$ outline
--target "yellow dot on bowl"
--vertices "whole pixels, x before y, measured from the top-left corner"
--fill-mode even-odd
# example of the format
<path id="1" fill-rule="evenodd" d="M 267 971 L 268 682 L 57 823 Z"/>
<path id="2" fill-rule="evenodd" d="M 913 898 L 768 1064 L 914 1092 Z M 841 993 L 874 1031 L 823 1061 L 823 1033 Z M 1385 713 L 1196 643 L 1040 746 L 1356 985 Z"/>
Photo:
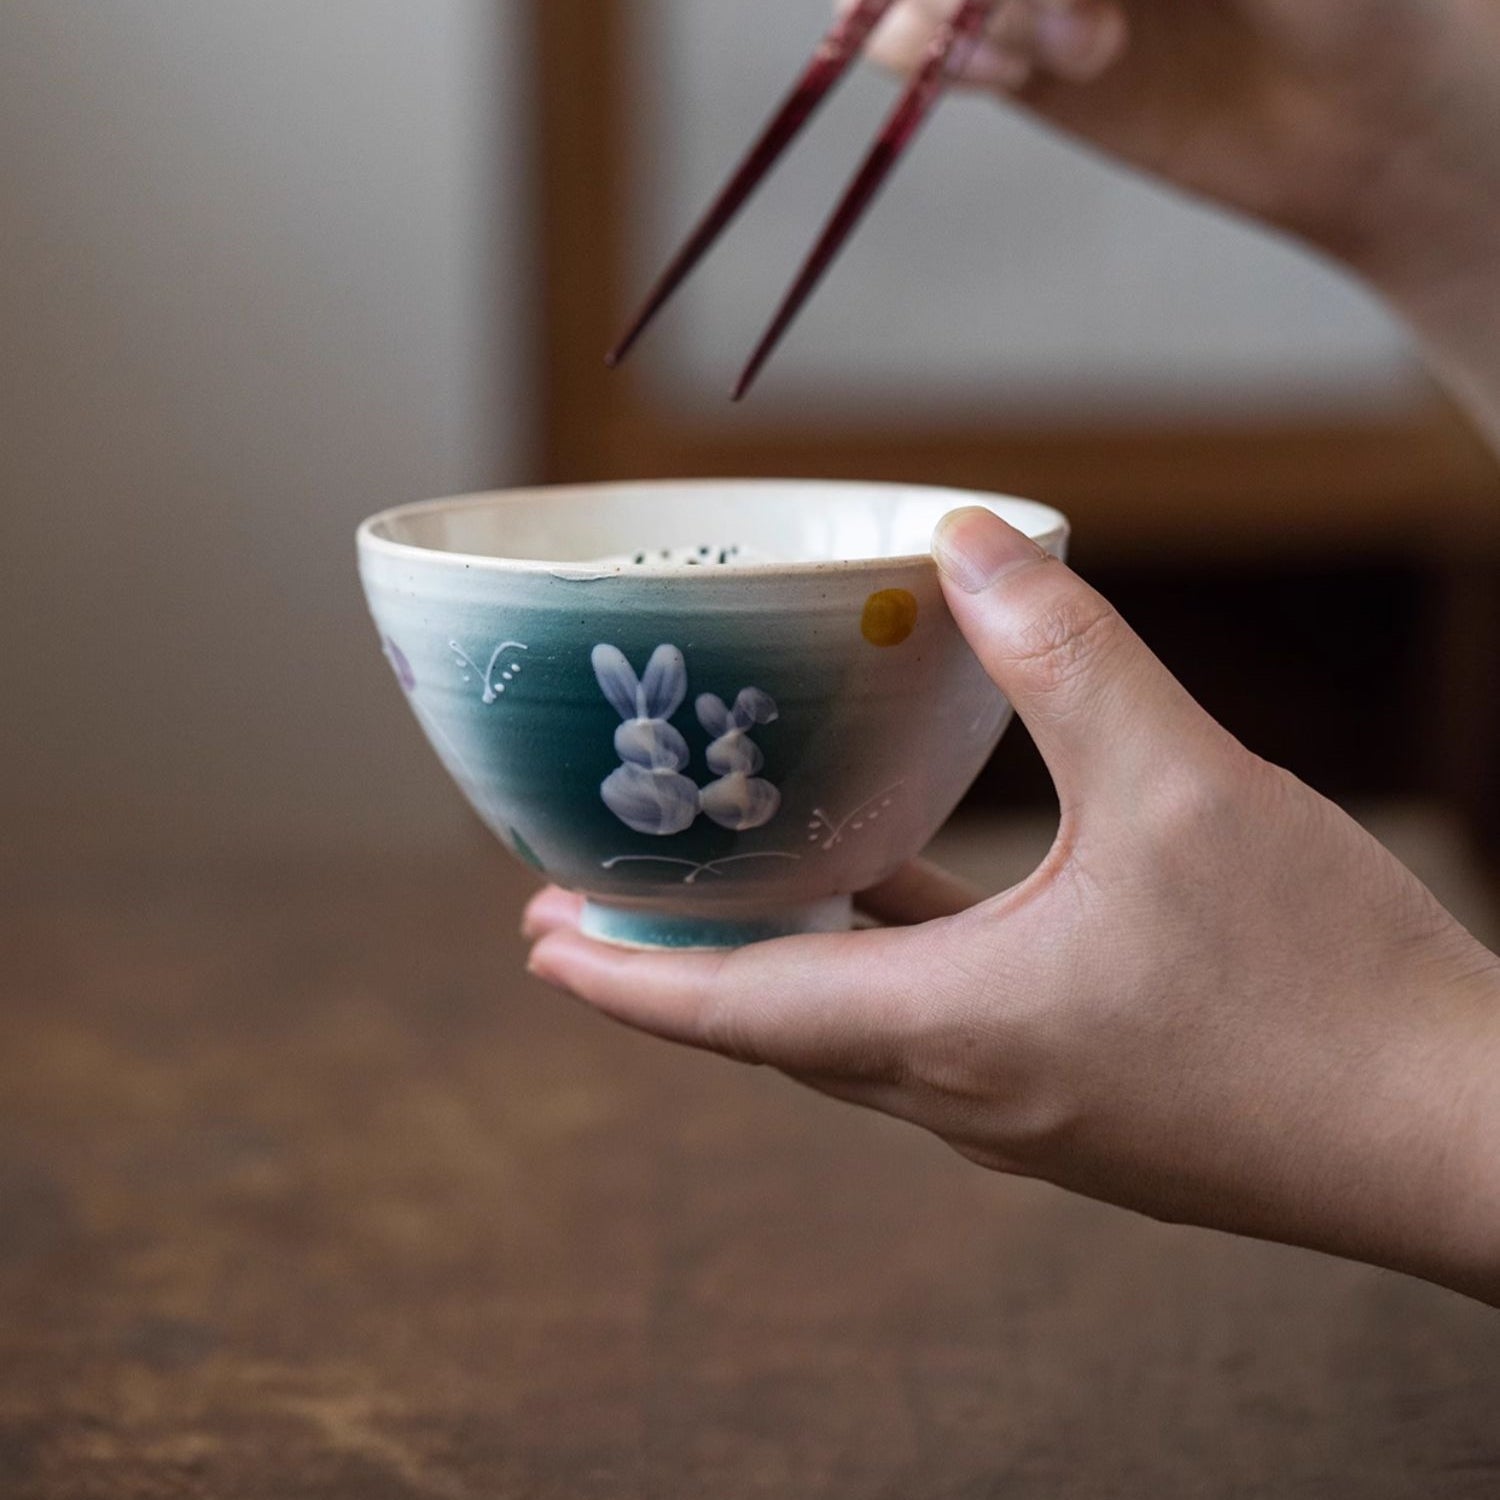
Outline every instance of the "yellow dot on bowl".
<path id="1" fill-rule="evenodd" d="M 887 589 L 872 594 L 865 603 L 860 629 L 865 639 L 873 645 L 883 648 L 898 646 L 909 638 L 915 627 L 918 614 L 918 603 L 913 594 L 903 589 Z"/>

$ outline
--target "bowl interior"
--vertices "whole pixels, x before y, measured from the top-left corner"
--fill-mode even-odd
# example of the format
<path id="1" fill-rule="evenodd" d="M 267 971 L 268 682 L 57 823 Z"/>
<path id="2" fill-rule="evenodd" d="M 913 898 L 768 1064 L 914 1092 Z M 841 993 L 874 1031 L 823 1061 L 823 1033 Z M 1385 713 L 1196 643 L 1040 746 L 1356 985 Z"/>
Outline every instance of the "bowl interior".
<path id="1" fill-rule="evenodd" d="M 983 505 L 1039 541 L 1066 531 L 1065 519 L 1053 509 L 1030 501 L 926 487 L 859 483 L 764 481 L 678 482 L 665 481 L 520 490 L 405 506 L 372 519 L 365 527 L 367 541 L 494 561 L 566 566 L 610 560 L 670 572 L 708 560 L 734 561 L 746 566 L 816 565 L 926 555 L 935 524 L 949 511 L 965 505 Z"/>

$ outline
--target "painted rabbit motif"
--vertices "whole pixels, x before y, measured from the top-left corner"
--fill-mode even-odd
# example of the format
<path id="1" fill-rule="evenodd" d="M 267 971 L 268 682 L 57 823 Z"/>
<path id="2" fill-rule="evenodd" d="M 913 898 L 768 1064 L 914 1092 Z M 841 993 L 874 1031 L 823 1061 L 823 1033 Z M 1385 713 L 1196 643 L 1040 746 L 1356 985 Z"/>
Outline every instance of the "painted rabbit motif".
<path id="1" fill-rule="evenodd" d="M 681 733 L 667 722 L 685 700 L 687 689 L 686 665 L 680 649 L 664 643 L 655 649 L 640 679 L 618 647 L 599 643 L 592 651 L 592 664 L 601 692 L 624 720 L 615 731 L 614 746 L 622 764 L 601 783 L 600 794 L 611 811 L 634 832 L 665 837 L 689 829 L 699 812 L 699 788 L 682 773 L 691 756 Z"/>
<path id="2" fill-rule="evenodd" d="M 761 827 L 775 816 L 782 801 L 777 787 L 756 775 L 764 765 L 763 751 L 747 737 L 752 729 L 776 721 L 779 712 L 773 699 L 759 688 L 745 688 L 738 695 L 731 709 L 716 694 L 701 694 L 694 705 L 700 723 L 714 738 L 705 755 L 709 767 L 720 779 L 703 788 L 698 797 L 703 813 L 718 825 L 736 832 Z"/>

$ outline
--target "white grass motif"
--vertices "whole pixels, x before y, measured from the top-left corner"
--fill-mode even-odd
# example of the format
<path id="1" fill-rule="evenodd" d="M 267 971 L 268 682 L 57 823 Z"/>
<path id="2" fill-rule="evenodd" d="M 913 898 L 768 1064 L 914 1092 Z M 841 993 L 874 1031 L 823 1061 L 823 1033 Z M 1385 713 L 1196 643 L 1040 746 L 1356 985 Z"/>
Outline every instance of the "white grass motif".
<path id="1" fill-rule="evenodd" d="M 762 852 L 734 855 L 700 863 L 686 859 L 661 856 L 642 856 L 636 855 L 618 856 L 603 862 L 602 868 L 611 871 L 622 864 L 633 863 L 662 863 L 686 868 L 688 872 L 683 878 L 683 885 L 694 885 L 705 873 L 723 877 L 725 873 L 724 867 L 743 861 L 767 859 L 779 859 L 800 860 L 801 855 L 779 852 Z"/>
<path id="2" fill-rule="evenodd" d="M 477 674 L 481 684 L 481 701 L 486 705 L 493 705 L 523 668 L 519 661 L 509 661 L 496 676 L 497 669 L 508 652 L 530 650 L 527 645 L 514 641 L 504 641 L 494 648 L 485 667 L 481 669 L 455 639 L 447 643 L 467 682 L 472 682 Z"/>
<path id="3" fill-rule="evenodd" d="M 823 851 L 829 852 L 843 842 L 848 833 L 860 831 L 868 824 L 878 821 L 881 815 L 893 805 L 893 795 L 905 782 L 898 781 L 860 804 L 841 819 L 835 820 L 834 816 L 821 807 L 814 809 L 813 816 L 808 825 L 808 842 L 821 845 Z"/>

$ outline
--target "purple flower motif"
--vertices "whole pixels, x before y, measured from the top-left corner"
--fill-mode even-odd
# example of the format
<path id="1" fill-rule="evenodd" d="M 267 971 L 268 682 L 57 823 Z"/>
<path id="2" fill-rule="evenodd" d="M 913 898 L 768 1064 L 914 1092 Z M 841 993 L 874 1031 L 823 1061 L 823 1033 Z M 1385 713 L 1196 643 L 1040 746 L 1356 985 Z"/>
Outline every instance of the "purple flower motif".
<path id="1" fill-rule="evenodd" d="M 382 640 L 384 652 L 403 689 L 408 693 L 413 692 L 417 685 L 415 675 L 407 657 L 389 636 L 384 636 Z"/>

